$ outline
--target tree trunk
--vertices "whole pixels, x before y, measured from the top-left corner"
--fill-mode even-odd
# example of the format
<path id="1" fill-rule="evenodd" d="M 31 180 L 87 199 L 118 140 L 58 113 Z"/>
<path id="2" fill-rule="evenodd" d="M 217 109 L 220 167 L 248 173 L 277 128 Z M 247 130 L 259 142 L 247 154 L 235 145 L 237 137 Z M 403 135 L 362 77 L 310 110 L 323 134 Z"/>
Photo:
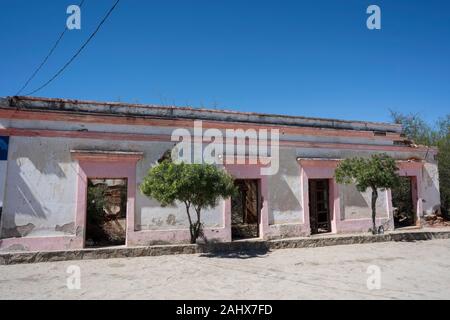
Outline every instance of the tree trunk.
<path id="1" fill-rule="evenodd" d="M 195 231 L 195 227 L 194 225 L 190 225 L 190 242 L 191 244 L 195 244 L 196 242 L 197 236 L 196 238 Z"/>
<path id="2" fill-rule="evenodd" d="M 372 217 L 372 225 L 373 223 L 372 230 L 372 234 L 374 234 L 374 235 L 378 233 L 376 226 L 376 202 L 378 197 L 378 193 L 376 188 L 372 188 L 372 197 L 371 201 Z"/>
<path id="3" fill-rule="evenodd" d="M 197 221 L 194 226 L 194 238 L 195 236 L 194 244 L 196 241 L 200 236 L 202 231 L 201 216 L 201 208 L 198 208 L 194 207 L 197 215 Z"/>
<path id="4" fill-rule="evenodd" d="M 185 203 L 187 216 L 188 216 L 189 225 L 190 235 L 190 242 L 191 244 L 195 244 L 198 236 L 196 236 L 195 227 L 195 226 L 192 221 L 192 219 L 190 215 L 190 203 L 186 202 Z"/>
<path id="5" fill-rule="evenodd" d="M 200 236 L 202 234 L 201 213 L 201 208 L 196 208 L 194 205 L 194 208 L 196 212 L 197 217 L 197 221 L 195 223 L 193 222 L 190 214 L 190 210 L 191 204 L 187 202 L 185 202 L 186 210 L 189 222 L 190 238 L 190 242 L 191 244 L 195 244 L 197 240 Z"/>

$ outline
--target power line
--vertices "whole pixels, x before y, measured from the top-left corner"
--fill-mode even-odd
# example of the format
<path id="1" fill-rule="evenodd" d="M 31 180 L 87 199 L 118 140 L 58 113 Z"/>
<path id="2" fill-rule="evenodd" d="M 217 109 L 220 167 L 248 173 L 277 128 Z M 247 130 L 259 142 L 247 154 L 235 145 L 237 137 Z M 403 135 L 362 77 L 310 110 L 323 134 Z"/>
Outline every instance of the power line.
<path id="1" fill-rule="evenodd" d="M 32 95 L 38 91 L 39 91 L 45 87 L 49 84 L 55 79 L 70 65 L 86 46 L 92 39 L 96 34 L 118 4 L 121 0 L 117 0 L 114 4 L 109 10 L 105 16 L 98 25 L 96 29 L 95 30 L 79 49 L 66 64 L 55 73 L 55 75 L 42 85 L 33 91 L 29 93 L 25 94 L 28 95 Z"/>
<path id="2" fill-rule="evenodd" d="M 63 32 L 62 32 L 53 46 L 50 50 L 46 57 L 45 57 L 41 63 L 37 68 L 31 75 L 27 80 L 25 83 L 16 94 L 16 96 L 20 94 L 28 85 L 30 82 L 36 75 L 44 65 L 52 54 L 56 48 L 68 29 L 66 24 L 66 26 Z M 82 0 L 78 6 L 81 8 L 85 0 Z"/>

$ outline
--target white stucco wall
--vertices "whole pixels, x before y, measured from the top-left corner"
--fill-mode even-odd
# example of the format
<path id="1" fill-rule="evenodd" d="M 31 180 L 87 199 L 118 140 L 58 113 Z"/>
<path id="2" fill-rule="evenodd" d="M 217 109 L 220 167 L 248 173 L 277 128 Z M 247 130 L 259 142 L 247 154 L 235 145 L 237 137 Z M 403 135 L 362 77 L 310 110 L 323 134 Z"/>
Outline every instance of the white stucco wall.
<path id="1" fill-rule="evenodd" d="M 300 167 L 296 159 L 295 149 L 282 148 L 280 151 L 280 159 L 279 170 L 277 174 L 268 177 L 269 191 L 269 224 L 304 223 L 303 212 L 303 208 L 301 202 L 301 192 Z"/>
<path id="2" fill-rule="evenodd" d="M 355 185 L 339 185 L 340 206 L 341 220 L 369 218 L 371 217 L 371 197 L 372 191 L 368 190 L 361 192 L 357 190 Z M 378 218 L 389 216 L 389 211 L 387 197 L 387 191 L 379 189 L 378 192 L 378 198 L 376 204 L 376 212 Z"/>
<path id="3" fill-rule="evenodd" d="M 423 198 L 422 205 L 423 215 L 435 213 L 440 208 L 440 204 L 439 181 L 438 168 L 437 163 L 433 162 L 425 163 L 422 172 L 422 192 Z"/>
<path id="4" fill-rule="evenodd" d="M 76 165 L 70 158 L 69 147 L 65 139 L 51 139 L 20 137 L 10 137 L 8 160 L 8 169 L 6 180 L 5 197 L 3 211 L 3 235 L 9 229 L 30 224 L 34 225 L 33 230 L 27 234 L 30 236 L 49 235 L 56 235 L 62 233 L 55 230 L 56 225 L 62 225 L 73 222 L 75 215 Z"/>

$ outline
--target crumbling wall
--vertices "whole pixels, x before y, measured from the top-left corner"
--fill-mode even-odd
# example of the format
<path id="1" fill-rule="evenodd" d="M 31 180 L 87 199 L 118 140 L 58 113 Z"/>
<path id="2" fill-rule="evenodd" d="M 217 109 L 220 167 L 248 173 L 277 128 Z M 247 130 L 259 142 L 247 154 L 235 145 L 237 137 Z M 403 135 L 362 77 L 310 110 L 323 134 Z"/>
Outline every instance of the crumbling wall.
<path id="1" fill-rule="evenodd" d="M 422 186 L 421 184 L 422 192 L 422 211 L 421 215 L 427 215 L 437 213 L 440 209 L 440 203 L 439 182 L 438 165 L 434 159 L 429 159 L 427 163 L 425 163 L 422 172 Z"/>
<path id="2" fill-rule="evenodd" d="M 277 174 L 268 177 L 269 193 L 269 225 L 292 223 L 304 223 L 303 212 L 303 208 L 301 202 L 301 194 L 300 167 L 296 159 L 295 149 L 282 148 L 280 149 L 279 170 Z"/>
<path id="3" fill-rule="evenodd" d="M 31 137 L 11 137 L 10 140 L 4 204 L 2 218 L 2 231 L 0 235 L 4 238 L 34 236 L 51 236 L 74 233 L 73 229 L 75 212 L 76 166 L 70 157 L 69 148 L 63 139 L 55 139 Z"/>

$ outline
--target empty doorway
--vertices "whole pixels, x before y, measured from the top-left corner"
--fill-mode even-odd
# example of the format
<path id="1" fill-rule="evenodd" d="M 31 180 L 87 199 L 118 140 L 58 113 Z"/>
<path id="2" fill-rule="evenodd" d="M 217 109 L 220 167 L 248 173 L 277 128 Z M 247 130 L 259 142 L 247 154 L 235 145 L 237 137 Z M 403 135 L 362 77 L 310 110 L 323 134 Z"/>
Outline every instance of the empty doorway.
<path id="1" fill-rule="evenodd" d="M 261 210 L 260 201 L 259 180 L 253 179 L 240 179 L 235 181 L 235 185 L 238 190 L 237 194 L 231 198 L 231 223 L 232 239 L 235 240 L 253 238 L 259 238 L 260 210 Z"/>
<path id="2" fill-rule="evenodd" d="M 315 234 L 331 232 L 330 204 L 329 195 L 329 179 L 309 179 L 309 206 L 310 220 L 311 234 Z"/>
<path id="3" fill-rule="evenodd" d="M 126 241 L 127 180 L 128 179 L 88 179 L 87 196 L 87 203 L 86 236 L 85 243 L 86 247 L 97 247 L 125 245 Z"/>
<path id="4" fill-rule="evenodd" d="M 414 177 L 404 176 L 400 177 L 400 183 L 396 187 L 391 190 L 392 196 L 393 213 L 394 219 L 394 224 L 395 228 L 399 228 L 412 226 L 416 226 L 416 209 L 417 189 Z"/>

